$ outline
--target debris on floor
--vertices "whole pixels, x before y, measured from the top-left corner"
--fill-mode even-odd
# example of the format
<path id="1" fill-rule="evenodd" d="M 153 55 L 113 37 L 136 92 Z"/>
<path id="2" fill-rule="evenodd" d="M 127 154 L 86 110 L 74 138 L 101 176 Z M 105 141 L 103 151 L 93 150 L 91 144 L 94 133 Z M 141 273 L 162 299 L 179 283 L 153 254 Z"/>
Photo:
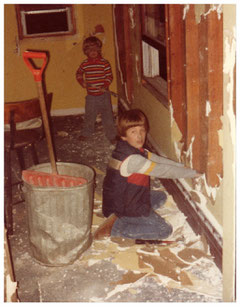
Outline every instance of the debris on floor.
<path id="1" fill-rule="evenodd" d="M 173 234 L 167 240 L 175 241 L 170 244 L 155 245 L 153 244 L 137 245 L 134 240 L 108 237 L 101 240 L 94 240 L 90 248 L 83 253 L 80 258 L 70 265 L 61 267 L 50 267 L 37 263 L 31 254 L 28 238 L 28 227 L 26 219 L 26 210 L 24 202 L 16 206 L 14 210 L 14 233 L 10 238 L 10 243 L 16 280 L 18 284 L 18 295 L 21 302 L 222 302 L 222 275 L 214 262 L 204 237 L 195 235 L 187 222 L 187 218 L 177 207 L 172 196 L 165 191 L 168 197 L 165 205 L 156 211 L 174 227 Z M 85 164 L 94 168 L 96 175 L 96 185 L 94 195 L 94 206 L 92 234 L 105 219 L 102 214 L 102 183 L 104 178 L 106 166 L 112 150 L 109 141 L 105 138 L 100 121 L 96 125 L 96 130 L 93 136 L 84 142 L 77 141 L 81 130 L 82 116 L 70 116 L 53 118 L 54 141 L 56 149 L 57 160 L 61 161 Z M 43 140 L 39 145 L 40 163 L 48 162 L 48 156 L 46 144 Z M 164 190 L 159 180 L 155 181 L 152 179 L 152 188 Z"/>
<path id="2" fill-rule="evenodd" d="M 85 253 L 81 259 L 82 263 L 86 261 L 88 266 L 94 265 L 104 260 L 110 261 L 124 272 L 120 280 L 113 283 L 116 287 L 108 296 L 108 298 L 124 289 L 134 289 L 136 282 L 138 286 L 142 283 L 144 284 L 146 277 L 152 277 L 159 283 L 170 289 L 179 289 L 209 296 L 221 301 L 222 287 L 221 273 L 216 266 L 209 252 L 207 244 L 203 237 L 196 236 L 190 228 L 183 213 L 180 212 L 173 200 L 172 196 L 168 195 L 168 199 L 165 205 L 160 209 L 158 209 L 158 213 L 171 223 L 174 229 L 173 233 L 169 240 L 175 241 L 175 243 L 164 245 L 152 245 L 152 244 L 140 246 L 135 244 L 135 240 L 119 238 L 106 238 L 102 240 L 94 241 L 88 252 Z M 94 208 L 93 227 L 93 231 L 105 220 L 101 215 L 101 203 L 98 196 Z M 185 240 L 183 241 L 179 240 L 179 236 Z M 208 274 L 203 274 L 207 270 Z"/>

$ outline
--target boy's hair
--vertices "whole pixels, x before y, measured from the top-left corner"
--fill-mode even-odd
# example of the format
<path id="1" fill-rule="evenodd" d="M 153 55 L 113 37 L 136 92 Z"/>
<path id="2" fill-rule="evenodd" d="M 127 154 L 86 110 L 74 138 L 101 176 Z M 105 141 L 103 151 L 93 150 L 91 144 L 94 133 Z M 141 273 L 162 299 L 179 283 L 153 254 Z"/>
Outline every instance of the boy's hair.
<path id="1" fill-rule="evenodd" d="M 101 40 L 94 36 L 91 36 L 87 38 L 83 41 L 83 50 L 86 55 L 86 53 L 87 49 L 92 46 L 97 46 L 99 48 L 99 52 L 100 51 L 102 47 L 102 43 Z"/>
<path id="2" fill-rule="evenodd" d="M 144 127 L 147 133 L 149 129 L 149 126 L 147 118 L 143 112 L 141 110 L 137 109 L 132 109 L 127 111 L 126 111 L 119 116 L 118 121 L 118 133 L 121 138 L 121 136 L 125 137 L 126 135 L 126 131 L 130 128 L 138 126 L 144 126 Z"/>

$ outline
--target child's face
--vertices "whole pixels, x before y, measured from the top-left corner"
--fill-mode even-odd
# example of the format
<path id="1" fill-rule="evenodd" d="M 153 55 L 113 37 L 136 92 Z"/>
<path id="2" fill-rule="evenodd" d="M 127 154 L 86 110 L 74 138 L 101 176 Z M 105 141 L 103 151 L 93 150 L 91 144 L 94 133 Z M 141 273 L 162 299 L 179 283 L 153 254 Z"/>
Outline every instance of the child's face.
<path id="1" fill-rule="evenodd" d="M 142 148 L 145 142 L 146 135 L 146 131 L 144 126 L 140 125 L 138 126 L 137 126 L 130 128 L 126 131 L 126 136 L 124 137 L 120 137 L 125 141 L 126 141 L 132 146 L 138 149 Z"/>
<path id="2" fill-rule="evenodd" d="M 98 46 L 94 45 L 90 46 L 86 49 L 86 51 L 85 52 L 88 57 L 92 59 L 94 59 L 98 57 L 100 53 L 100 48 Z"/>

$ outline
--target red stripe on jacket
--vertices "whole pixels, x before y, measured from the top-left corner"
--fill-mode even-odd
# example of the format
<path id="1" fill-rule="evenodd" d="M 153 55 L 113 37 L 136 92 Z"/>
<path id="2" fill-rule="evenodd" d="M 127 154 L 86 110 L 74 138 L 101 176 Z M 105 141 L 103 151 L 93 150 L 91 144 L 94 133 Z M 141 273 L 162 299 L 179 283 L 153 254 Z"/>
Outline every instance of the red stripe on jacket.
<path id="1" fill-rule="evenodd" d="M 142 174 L 135 173 L 131 175 L 127 178 L 127 182 L 130 183 L 140 186 L 143 186 L 148 187 L 150 183 L 150 177 L 146 175 Z"/>

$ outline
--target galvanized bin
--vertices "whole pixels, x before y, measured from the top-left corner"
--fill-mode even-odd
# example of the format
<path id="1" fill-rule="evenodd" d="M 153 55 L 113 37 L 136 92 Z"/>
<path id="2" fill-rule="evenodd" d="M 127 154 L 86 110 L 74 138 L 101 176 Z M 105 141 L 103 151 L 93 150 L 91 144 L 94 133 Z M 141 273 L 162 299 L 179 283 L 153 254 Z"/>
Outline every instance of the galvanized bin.
<path id="1" fill-rule="evenodd" d="M 72 163 L 66 163 L 58 162 L 57 167 L 59 174 L 63 174 L 71 176 L 82 177 L 87 179 L 87 183 L 80 186 L 72 187 L 40 187 L 32 185 L 24 181 L 23 189 L 27 211 L 29 230 L 29 237 L 31 249 L 34 258 L 43 264 L 50 266 L 64 266 L 72 263 L 90 246 L 92 241 L 91 232 L 93 205 L 94 170 L 89 167 L 84 165 Z M 31 167 L 30 170 L 51 173 L 51 166 L 49 162 Z"/>

